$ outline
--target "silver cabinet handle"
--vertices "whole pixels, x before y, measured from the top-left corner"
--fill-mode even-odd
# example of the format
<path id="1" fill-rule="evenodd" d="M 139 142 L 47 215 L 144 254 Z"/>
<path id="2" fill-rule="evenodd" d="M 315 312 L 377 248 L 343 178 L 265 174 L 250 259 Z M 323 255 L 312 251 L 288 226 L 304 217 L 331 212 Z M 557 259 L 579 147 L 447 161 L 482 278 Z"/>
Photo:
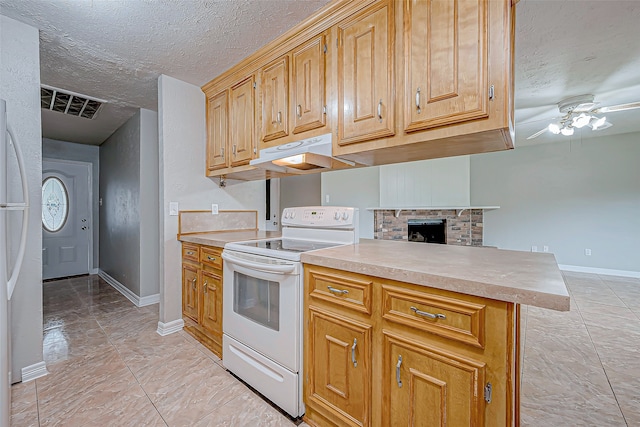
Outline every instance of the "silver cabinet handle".
<path id="1" fill-rule="evenodd" d="M 377 111 L 377 112 L 379 120 L 382 121 L 382 105 L 383 101 L 381 98 L 378 104 Z"/>
<path id="2" fill-rule="evenodd" d="M 422 316 L 433 319 L 444 319 L 447 317 L 443 314 L 434 314 L 423 311 L 418 310 L 415 306 L 410 308 L 415 314 Z"/>
<path id="3" fill-rule="evenodd" d="M 355 355 L 356 348 L 357 344 L 357 339 L 354 338 L 353 344 L 351 348 L 351 356 L 352 362 L 354 367 L 357 367 L 357 361 Z"/>
<path id="4" fill-rule="evenodd" d="M 187 255 L 192 255 L 195 253 L 191 251 L 187 251 L 187 253 L 186 251 Z"/>
<path id="5" fill-rule="evenodd" d="M 339 289 L 329 286 L 327 286 L 328 290 L 333 293 L 338 294 L 348 294 L 349 291 L 347 290 L 343 290 Z"/>
<path id="6" fill-rule="evenodd" d="M 281 124 L 281 116 L 282 116 L 280 111 L 278 111 L 277 116 L 277 123 L 280 124 Z"/>
<path id="7" fill-rule="evenodd" d="M 402 357 L 400 354 L 398 357 L 398 361 L 396 365 L 396 379 L 398 386 L 398 387 L 402 387 L 402 384 L 400 370 L 402 363 Z"/>
<path id="8" fill-rule="evenodd" d="M 203 290 L 205 294 L 206 293 L 208 292 L 207 288 L 208 284 L 206 280 L 203 286 Z"/>
<path id="9" fill-rule="evenodd" d="M 415 102 L 417 110 L 417 113 L 420 114 L 421 112 L 420 100 L 420 96 L 421 90 L 419 86 L 416 91 Z"/>
<path id="10" fill-rule="evenodd" d="M 224 157 L 224 147 L 221 147 L 220 152 L 221 150 L 221 157 Z"/>
<path id="11" fill-rule="evenodd" d="M 207 256 L 207 259 L 211 261 L 215 261 L 217 258 L 215 257 Z"/>
<path id="12" fill-rule="evenodd" d="M 196 284 L 197 278 L 194 278 L 192 281 L 192 289 L 196 290 L 194 289 L 196 289 Z"/>
<path id="13" fill-rule="evenodd" d="M 301 105 L 297 105 L 296 109 L 297 115 L 300 119 L 302 116 L 302 109 Z"/>
<path id="14" fill-rule="evenodd" d="M 236 155 L 236 144 L 233 144 L 232 147 L 232 153 L 235 157 Z"/>

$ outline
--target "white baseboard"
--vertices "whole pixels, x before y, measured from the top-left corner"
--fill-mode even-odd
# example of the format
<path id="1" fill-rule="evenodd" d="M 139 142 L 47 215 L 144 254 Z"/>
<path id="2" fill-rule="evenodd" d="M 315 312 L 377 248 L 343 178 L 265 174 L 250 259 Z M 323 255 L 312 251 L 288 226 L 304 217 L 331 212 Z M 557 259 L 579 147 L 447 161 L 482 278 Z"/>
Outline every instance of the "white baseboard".
<path id="1" fill-rule="evenodd" d="M 99 270 L 98 275 L 104 280 L 118 291 L 138 307 L 141 307 L 154 304 L 159 303 L 160 299 L 160 295 L 156 294 L 144 297 L 140 297 L 135 294 L 125 286 L 118 281 L 102 270 Z"/>
<path id="2" fill-rule="evenodd" d="M 178 319 L 167 323 L 159 322 L 158 323 L 157 333 L 162 336 L 165 336 L 173 333 L 178 332 L 183 329 L 184 325 L 184 321 L 182 319 Z"/>
<path id="3" fill-rule="evenodd" d="M 560 270 L 574 272 L 590 273 L 595 274 L 615 276 L 629 277 L 634 278 L 640 278 L 640 272 L 633 271 L 619 270 L 588 267 L 569 265 L 565 265 L 559 264 L 558 266 Z"/>
<path id="4" fill-rule="evenodd" d="M 28 382 L 47 375 L 48 373 L 45 362 L 44 361 L 25 367 L 21 369 L 22 382 Z"/>

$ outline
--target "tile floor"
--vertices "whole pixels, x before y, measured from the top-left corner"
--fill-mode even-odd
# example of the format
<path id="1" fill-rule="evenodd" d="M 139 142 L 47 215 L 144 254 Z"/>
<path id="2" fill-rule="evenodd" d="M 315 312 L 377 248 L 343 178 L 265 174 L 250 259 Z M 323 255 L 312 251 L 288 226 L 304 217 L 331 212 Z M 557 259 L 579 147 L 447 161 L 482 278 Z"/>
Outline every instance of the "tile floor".
<path id="1" fill-rule="evenodd" d="M 44 357 L 50 374 L 30 382 L 13 385 L 12 426 L 294 426 L 293 422 L 277 411 L 223 369 L 219 359 L 183 331 L 163 338 L 157 334 L 158 306 L 137 308 L 96 275 L 44 283 Z M 640 279 L 573 273 L 564 273 L 572 298 L 572 311 L 563 313 L 531 307 L 522 307 L 523 370 L 522 375 L 521 418 L 523 426 L 640 426 Z"/>

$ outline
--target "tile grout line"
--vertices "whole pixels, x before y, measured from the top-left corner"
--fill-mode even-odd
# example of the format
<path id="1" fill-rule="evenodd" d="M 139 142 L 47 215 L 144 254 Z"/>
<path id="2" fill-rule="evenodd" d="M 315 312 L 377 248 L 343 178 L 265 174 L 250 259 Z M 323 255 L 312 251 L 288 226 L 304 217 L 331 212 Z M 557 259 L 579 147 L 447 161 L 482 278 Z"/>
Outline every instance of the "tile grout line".
<path id="1" fill-rule="evenodd" d="M 608 374 L 602 361 L 600 354 L 597 347 L 594 342 L 590 332 L 589 327 L 585 321 L 580 306 L 576 300 L 576 305 L 581 319 L 584 325 L 594 350 L 598 358 L 599 363 L 606 378 L 621 415 L 627 427 L 629 426 L 624 413 L 622 409 L 619 401 Z M 613 290 L 598 276 L 599 280 L 608 288 L 613 292 Z"/>

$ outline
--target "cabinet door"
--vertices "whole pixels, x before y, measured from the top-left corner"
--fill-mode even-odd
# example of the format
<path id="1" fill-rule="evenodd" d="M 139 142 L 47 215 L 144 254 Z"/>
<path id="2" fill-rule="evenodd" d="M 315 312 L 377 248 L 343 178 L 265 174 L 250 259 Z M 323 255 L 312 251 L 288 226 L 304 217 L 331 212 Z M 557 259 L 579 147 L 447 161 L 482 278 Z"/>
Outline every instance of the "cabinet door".
<path id="1" fill-rule="evenodd" d="M 262 114 L 262 140 L 265 142 L 288 135 L 289 88 L 289 83 L 288 56 L 284 56 L 263 68 L 261 74 Z"/>
<path id="2" fill-rule="evenodd" d="M 390 2 L 386 6 L 382 1 L 381 6 L 377 5 L 363 16 L 338 26 L 339 47 L 338 52 L 338 118 L 339 122 L 338 143 L 342 145 L 387 136 L 394 135 L 393 78 L 393 17 L 392 10 L 394 2 Z"/>
<path id="3" fill-rule="evenodd" d="M 487 67 L 488 61 L 487 38 L 487 2 L 482 0 L 464 1 L 410 0 L 405 3 L 405 26 L 404 31 L 405 59 L 405 125 L 407 131 L 411 131 L 461 122 L 488 116 L 488 100 Z"/>
<path id="4" fill-rule="evenodd" d="M 231 166 L 237 166 L 249 163 L 254 154 L 255 142 L 254 124 L 255 108 L 255 99 L 254 78 L 253 75 L 243 80 L 231 88 L 230 95 L 231 100 L 230 119 Z"/>
<path id="5" fill-rule="evenodd" d="M 370 426 L 371 376 L 371 326 L 343 317 L 309 308 L 309 344 L 308 353 L 309 357 L 307 398 L 334 418 L 345 425 L 354 426 Z"/>
<path id="6" fill-rule="evenodd" d="M 200 319 L 200 324 L 207 330 L 219 335 L 222 333 L 222 280 L 219 274 L 205 270 L 201 273 L 202 290 L 201 294 L 202 298 L 202 315 Z"/>
<path id="7" fill-rule="evenodd" d="M 198 320 L 198 268 L 194 265 L 183 263 L 182 266 L 182 302 L 183 314 L 197 322 Z"/>
<path id="8" fill-rule="evenodd" d="M 292 74 L 293 134 L 298 133 L 324 126 L 326 122 L 325 105 L 325 65 L 326 45 L 325 36 L 321 35 L 300 46 L 292 52 Z"/>
<path id="9" fill-rule="evenodd" d="M 484 405 L 483 394 L 485 371 L 485 364 L 428 345 L 384 332 L 382 426 L 484 426 Z"/>
<path id="10" fill-rule="evenodd" d="M 217 169 L 227 166 L 228 119 L 228 95 L 227 90 L 207 99 L 207 170 L 211 171 Z"/>

